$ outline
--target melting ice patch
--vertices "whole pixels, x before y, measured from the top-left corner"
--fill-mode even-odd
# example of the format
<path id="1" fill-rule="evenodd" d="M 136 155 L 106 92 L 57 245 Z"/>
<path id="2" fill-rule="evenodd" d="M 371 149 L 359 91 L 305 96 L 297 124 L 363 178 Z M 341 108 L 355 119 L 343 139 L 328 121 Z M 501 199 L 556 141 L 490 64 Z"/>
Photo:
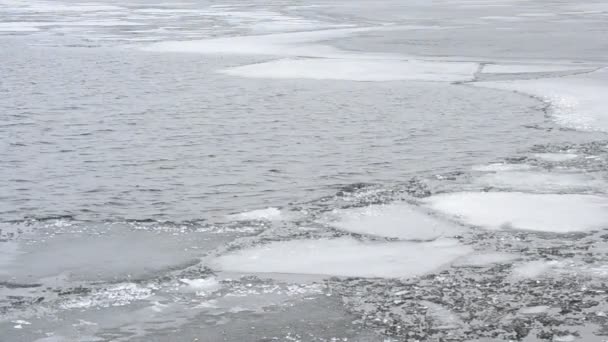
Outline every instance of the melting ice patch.
<path id="1" fill-rule="evenodd" d="M 470 247 L 459 244 L 456 240 L 445 239 L 424 243 L 404 242 L 364 243 L 354 239 L 345 237 L 336 239 L 304 240 L 298 240 L 275 242 L 266 245 L 238 251 L 218 257 L 211 262 L 212 266 L 225 271 L 263 273 L 280 273 L 364 277 L 382 277 L 389 278 L 418 276 L 435 270 L 472 251 Z"/>
<path id="2" fill-rule="evenodd" d="M 463 229 L 454 224 L 434 218 L 416 207 L 405 203 L 396 203 L 385 205 L 375 205 L 362 208 L 358 208 L 339 210 L 335 210 L 330 214 L 326 220 L 329 224 L 342 230 L 357 233 L 409 240 L 430 240 L 442 237 L 452 237 L 461 233 Z"/>
<path id="3" fill-rule="evenodd" d="M 484 186 L 494 187 L 503 189 L 528 191 L 554 191 L 578 189 L 588 189 L 597 185 L 595 178 L 589 175 L 580 173 L 556 173 L 528 171 L 506 171 L 486 174 L 475 179 L 475 183 Z"/>
<path id="4" fill-rule="evenodd" d="M 516 192 L 461 192 L 435 195 L 423 200 L 430 208 L 454 217 L 464 223 L 490 229 L 515 229 L 561 233 L 608 228 L 608 199 L 600 196 L 572 194 L 535 194 Z"/>
<path id="5" fill-rule="evenodd" d="M 231 215 L 230 214 L 229 218 L 239 221 L 247 221 L 260 220 L 273 221 L 280 220 L 282 217 L 281 212 L 278 208 L 270 207 L 265 209 L 254 210 L 237 214 Z"/>
<path id="6" fill-rule="evenodd" d="M 306 59 L 286 59 L 237 67 L 224 70 L 223 73 L 231 75 L 253 78 L 265 78 L 284 79 L 297 78 L 323 80 L 381 81 L 413 80 L 450 82 L 471 80 L 477 69 L 477 63 L 459 62 L 434 62 L 407 60 L 361 59 L 327 59 L 310 58 Z"/>
<path id="7" fill-rule="evenodd" d="M 552 114 L 558 123 L 571 128 L 590 131 L 608 131 L 608 112 L 606 108 L 608 104 L 608 69 L 604 68 L 594 72 L 581 75 L 542 79 L 510 81 L 480 82 L 474 84 L 484 87 L 522 92 L 537 97 L 550 104 Z"/>
<path id="8" fill-rule="evenodd" d="M 570 153 L 538 153 L 533 155 L 535 157 L 542 160 L 552 162 L 561 162 L 570 160 L 575 159 L 579 156 L 578 155 Z"/>
<path id="9" fill-rule="evenodd" d="M 464 256 L 465 257 L 460 258 L 454 262 L 454 266 L 463 267 L 482 267 L 494 264 L 499 264 L 508 263 L 518 258 L 518 256 L 513 254 L 508 253 L 494 252 L 489 252 L 487 253 L 476 253 Z"/>
<path id="10" fill-rule="evenodd" d="M 520 164 L 498 163 L 494 163 L 486 165 L 482 165 L 472 166 L 472 170 L 476 171 L 485 172 L 510 171 L 514 171 L 529 170 L 533 168 L 533 166 L 526 164 Z"/>

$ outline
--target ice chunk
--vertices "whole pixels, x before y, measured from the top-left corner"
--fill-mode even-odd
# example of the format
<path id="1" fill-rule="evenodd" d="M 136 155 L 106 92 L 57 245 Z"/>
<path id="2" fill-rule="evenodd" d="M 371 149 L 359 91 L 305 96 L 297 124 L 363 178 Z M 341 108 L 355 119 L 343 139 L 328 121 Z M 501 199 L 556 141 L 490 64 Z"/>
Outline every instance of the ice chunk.
<path id="1" fill-rule="evenodd" d="M 238 251 L 221 256 L 210 262 L 212 266 L 225 271 L 262 273 L 280 273 L 367 277 L 412 277 L 431 272 L 449 263 L 458 258 L 471 252 L 471 248 L 460 244 L 456 240 L 444 239 L 426 243 L 404 242 L 364 243 L 352 238 L 345 237 L 336 239 L 306 240 L 298 240 L 275 242 L 266 245 Z"/>
<path id="2" fill-rule="evenodd" d="M 201 279 L 180 279 L 180 283 L 181 282 L 186 285 L 188 289 L 192 290 L 200 294 L 206 294 L 214 292 L 221 288 L 219 281 L 216 278 L 212 277 L 211 278 Z"/>
<path id="3" fill-rule="evenodd" d="M 532 95 L 545 101 L 551 105 L 551 113 L 559 124 L 576 129 L 592 131 L 608 131 L 608 112 L 606 108 L 608 104 L 608 97 L 604 94 L 608 94 L 608 69 L 604 68 L 588 74 L 555 78 L 511 81 L 481 82 L 475 85 L 492 88 L 516 91 Z"/>
<path id="4" fill-rule="evenodd" d="M 570 153 L 536 153 L 538 154 L 534 154 L 534 157 L 547 161 L 552 162 L 559 162 L 566 161 L 574 159 L 578 157 L 578 155 Z"/>
<path id="5" fill-rule="evenodd" d="M 543 306 L 537 306 L 527 307 L 520 309 L 520 313 L 528 315 L 536 315 L 541 314 L 546 312 L 551 308 L 548 306 Z"/>
<path id="6" fill-rule="evenodd" d="M 545 191 L 553 191 L 573 189 L 587 189 L 593 187 L 597 183 L 595 179 L 588 175 L 580 173 L 557 173 L 526 171 L 509 171 L 505 172 L 498 172 L 490 174 L 486 174 L 476 179 L 475 183 L 486 186 L 512 190 L 527 190 L 534 191 L 538 190 Z"/>
<path id="7" fill-rule="evenodd" d="M 412 205 L 404 203 L 394 203 L 396 204 L 370 206 L 362 208 L 357 208 L 341 210 L 336 210 L 329 216 L 335 220 L 328 222 L 332 225 L 343 230 L 356 233 L 373 235 L 408 240 L 428 240 L 435 239 L 439 237 L 451 237 L 462 233 L 462 229 L 454 224 L 434 218 Z"/>
<path id="8" fill-rule="evenodd" d="M 430 208 L 452 216 L 464 223 L 490 229 L 502 229 L 506 228 L 561 233 L 608 228 L 608 198 L 592 195 L 566 194 L 535 194 L 516 192 L 461 192 L 435 195 L 423 200 Z"/>
<path id="9" fill-rule="evenodd" d="M 477 68 L 477 63 L 459 62 L 434 62 L 410 60 L 354 59 L 343 59 L 335 58 L 329 59 L 310 58 L 306 59 L 286 59 L 237 67 L 224 70 L 223 73 L 231 75 L 253 78 L 267 78 L 284 79 L 297 78 L 323 80 L 381 81 L 413 80 L 450 82 L 471 80 Z"/>
<path id="10" fill-rule="evenodd" d="M 264 220 L 271 221 L 281 220 L 281 212 L 278 208 L 268 207 L 270 208 L 249 211 L 238 214 L 230 215 L 229 218 L 239 221 Z"/>
<path id="11" fill-rule="evenodd" d="M 481 267 L 489 265 L 496 264 L 507 263 L 517 259 L 519 256 L 509 253 L 492 252 L 488 253 L 478 253 L 467 255 L 459 259 L 454 262 L 454 266 L 471 267 Z"/>

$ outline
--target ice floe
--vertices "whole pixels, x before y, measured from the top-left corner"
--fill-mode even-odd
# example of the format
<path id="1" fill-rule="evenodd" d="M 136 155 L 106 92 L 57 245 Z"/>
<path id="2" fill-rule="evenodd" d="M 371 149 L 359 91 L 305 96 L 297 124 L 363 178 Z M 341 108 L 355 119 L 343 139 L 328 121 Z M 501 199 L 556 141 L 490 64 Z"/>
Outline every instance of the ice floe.
<path id="1" fill-rule="evenodd" d="M 551 113 L 558 123 L 570 128 L 592 131 L 608 131 L 608 113 L 605 109 L 608 104 L 608 98 L 604 95 L 608 93 L 608 69 L 604 68 L 594 72 L 580 75 L 551 78 L 527 80 L 483 82 L 475 83 L 476 85 L 490 88 L 516 91 L 537 97 L 551 105 Z"/>
<path id="2" fill-rule="evenodd" d="M 455 224 L 438 219 L 433 217 L 412 205 L 405 203 L 396 203 L 385 205 L 374 205 L 362 208 L 357 208 L 338 210 L 334 210 L 328 217 L 326 221 L 331 225 L 342 230 L 362 234 L 372 235 L 409 240 L 429 240 L 441 237 L 452 237 L 462 233 L 463 229 Z"/>
<path id="3" fill-rule="evenodd" d="M 224 70 L 223 73 L 236 76 L 255 78 L 274 78 L 279 79 L 298 78 L 322 80 L 382 81 L 414 80 L 451 82 L 471 80 L 477 68 L 477 63 L 459 62 L 433 62 L 410 60 L 356 59 L 328 59 L 309 58 L 305 59 L 286 59 L 237 67 Z"/>
<path id="4" fill-rule="evenodd" d="M 561 233 L 608 228 L 608 198 L 592 195 L 568 194 L 536 194 L 517 192 L 456 192 L 435 195 L 423 200 L 430 208 L 451 216 L 463 223 L 490 229 L 514 229 Z"/>
<path id="5" fill-rule="evenodd" d="M 456 240 L 446 239 L 423 243 L 405 242 L 364 243 L 352 238 L 345 237 L 334 239 L 306 240 L 297 240 L 274 242 L 266 245 L 233 252 L 219 257 L 211 261 L 212 266 L 225 271 L 253 273 L 281 273 L 365 277 L 411 277 L 421 275 L 435 270 L 472 251 L 470 247 L 459 244 Z"/>

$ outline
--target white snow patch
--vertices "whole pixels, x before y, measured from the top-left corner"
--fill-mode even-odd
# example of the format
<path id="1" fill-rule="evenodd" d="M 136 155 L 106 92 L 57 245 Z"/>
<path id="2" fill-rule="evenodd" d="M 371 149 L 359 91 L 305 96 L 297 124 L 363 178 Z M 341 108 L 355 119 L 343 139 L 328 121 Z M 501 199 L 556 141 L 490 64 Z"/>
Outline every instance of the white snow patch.
<path id="1" fill-rule="evenodd" d="M 516 192 L 459 192 L 435 195 L 423 200 L 430 208 L 452 216 L 464 223 L 490 229 L 515 229 L 562 233 L 608 228 L 608 199 L 600 196 L 572 194 L 535 194 Z"/>
<path id="2" fill-rule="evenodd" d="M 239 221 L 247 221 L 257 220 L 276 221 L 282 218 L 281 212 L 278 208 L 270 207 L 265 209 L 254 210 L 237 214 L 231 215 L 230 214 L 229 218 Z"/>
<path id="3" fill-rule="evenodd" d="M 535 156 L 533 157 L 547 161 L 552 162 L 561 162 L 570 160 L 574 159 L 578 157 L 578 155 L 570 153 L 538 153 L 533 155 Z"/>
<path id="4" fill-rule="evenodd" d="M 474 84 L 484 87 L 522 92 L 539 98 L 551 105 L 551 113 L 559 124 L 571 128 L 589 131 L 608 131 L 608 96 L 608 68 L 604 68 L 592 73 L 555 78 L 509 81 L 481 82 Z"/>
<path id="5" fill-rule="evenodd" d="M 452 237 L 461 234 L 463 229 L 454 224 L 434 218 L 416 207 L 405 203 L 395 203 L 386 205 L 374 205 L 362 208 L 356 208 L 340 210 L 334 210 L 325 221 L 331 225 L 343 230 L 356 233 L 372 235 L 409 240 L 430 240 L 442 237 Z"/>
<path id="6" fill-rule="evenodd" d="M 477 68 L 477 63 L 459 62 L 433 62 L 410 60 L 355 59 L 327 59 L 312 58 L 308 59 L 286 59 L 237 67 L 224 70 L 222 72 L 229 75 L 253 78 L 290 79 L 294 78 L 324 80 L 380 81 L 388 81 L 411 80 L 448 82 L 471 80 Z"/>
<path id="7" fill-rule="evenodd" d="M 212 261 L 212 265 L 221 270 L 239 272 L 280 273 L 365 277 L 384 277 L 389 278 L 418 276 L 435 270 L 470 252 L 472 248 L 459 244 L 456 240 L 444 239 L 426 243 L 402 242 L 365 243 L 352 238 L 345 237 L 336 239 L 306 240 L 298 240 L 275 242 L 262 246 L 235 252 L 221 256 Z"/>

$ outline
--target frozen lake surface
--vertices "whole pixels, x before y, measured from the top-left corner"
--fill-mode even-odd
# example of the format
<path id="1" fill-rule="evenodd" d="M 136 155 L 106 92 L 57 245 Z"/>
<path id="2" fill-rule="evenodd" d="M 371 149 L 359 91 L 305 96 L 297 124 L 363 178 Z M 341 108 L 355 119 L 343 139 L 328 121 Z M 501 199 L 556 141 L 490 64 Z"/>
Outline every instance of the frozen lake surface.
<path id="1" fill-rule="evenodd" d="M 0 340 L 13 342 L 114 341 L 605 341 L 608 337 L 608 101 L 608 6 L 601 1 L 481 0 L 398 1 L 394 0 L 226 1 L 46 1 L 0 0 L 0 329 Z"/>

